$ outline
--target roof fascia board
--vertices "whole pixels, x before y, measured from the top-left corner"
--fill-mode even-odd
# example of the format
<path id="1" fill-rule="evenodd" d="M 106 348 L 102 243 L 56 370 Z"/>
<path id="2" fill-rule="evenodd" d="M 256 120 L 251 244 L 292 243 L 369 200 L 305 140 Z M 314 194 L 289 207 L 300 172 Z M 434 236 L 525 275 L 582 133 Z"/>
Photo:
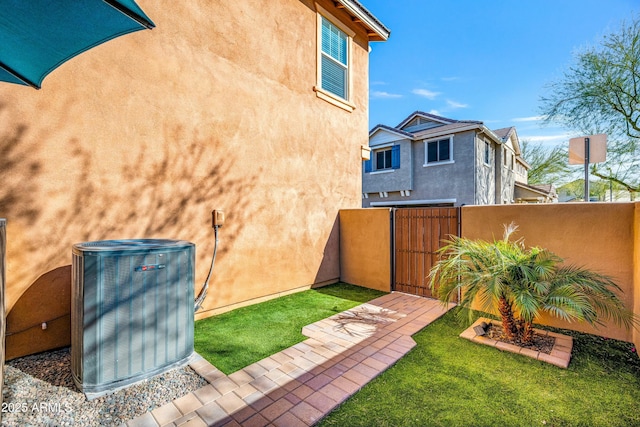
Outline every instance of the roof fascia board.
<path id="1" fill-rule="evenodd" d="M 384 132 L 400 136 L 403 139 L 415 139 L 411 136 L 410 136 L 406 133 L 396 131 L 391 128 L 376 126 L 369 134 L 369 138 L 374 137 L 372 136 L 379 132 Z"/>
<path id="2" fill-rule="evenodd" d="M 451 124 L 457 122 L 454 120 L 447 120 L 444 118 L 445 120 L 440 119 L 434 116 L 428 115 L 426 115 L 420 112 L 414 112 L 404 120 L 398 125 L 397 124 L 396 128 L 401 128 L 407 124 L 411 121 L 416 117 L 421 117 L 432 121 L 437 122 L 444 124 Z"/>
<path id="3" fill-rule="evenodd" d="M 386 41 L 390 35 L 390 30 L 387 28 L 365 8 L 359 2 L 352 0 L 335 0 L 334 4 L 338 7 L 342 6 L 348 14 L 352 16 L 354 20 L 354 22 L 359 21 L 371 32 L 368 33 L 370 40 L 377 41 Z"/>
<path id="4" fill-rule="evenodd" d="M 485 126 L 483 124 L 482 127 L 482 132 L 486 134 L 492 139 L 499 145 L 503 144 L 503 140 L 499 137 L 491 130 Z"/>
<path id="5" fill-rule="evenodd" d="M 453 129 L 444 129 L 438 132 L 433 132 L 433 130 L 438 128 L 433 128 L 422 131 L 416 132 L 414 135 L 414 139 L 418 140 L 421 139 L 425 139 L 436 138 L 440 136 L 447 135 L 456 134 L 458 133 L 476 129 L 486 129 L 485 127 L 476 123 L 465 126 Z"/>
<path id="6" fill-rule="evenodd" d="M 408 206 L 412 205 L 447 204 L 455 204 L 458 200 L 454 198 L 452 199 L 443 199 L 421 200 L 395 201 L 373 202 L 370 203 L 370 206 L 375 207 L 380 207 L 398 205 L 404 205 Z"/>
<path id="7" fill-rule="evenodd" d="M 520 155 L 516 156 L 516 161 L 522 164 L 527 170 L 531 169 L 531 165 L 529 165 L 529 163 L 525 161 Z"/>
<path id="8" fill-rule="evenodd" d="M 546 196 L 550 196 L 551 192 L 546 192 L 537 188 L 533 187 L 529 185 L 517 182 L 515 182 L 514 185 L 523 189 Z"/>
<path id="9" fill-rule="evenodd" d="M 517 132 L 515 127 L 513 127 L 513 131 L 510 135 L 513 141 L 512 144 L 514 148 L 515 153 L 519 156 L 522 154 L 519 137 L 518 138 Z"/>

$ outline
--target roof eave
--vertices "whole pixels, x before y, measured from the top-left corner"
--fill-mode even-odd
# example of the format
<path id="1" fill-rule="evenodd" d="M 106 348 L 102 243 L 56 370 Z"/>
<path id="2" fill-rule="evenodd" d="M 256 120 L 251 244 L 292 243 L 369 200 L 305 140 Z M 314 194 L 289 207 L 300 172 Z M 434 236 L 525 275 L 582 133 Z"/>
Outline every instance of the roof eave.
<path id="1" fill-rule="evenodd" d="M 488 128 L 483 124 L 481 126 L 481 133 L 484 133 L 492 139 L 497 145 L 501 145 L 504 141 L 496 134 L 490 129 Z"/>
<path id="2" fill-rule="evenodd" d="M 390 35 L 390 30 L 383 24 L 361 4 L 356 0 L 335 0 L 334 3 L 338 8 L 343 8 L 350 15 L 351 15 L 354 22 L 358 22 L 364 25 L 367 29 L 368 36 L 370 41 L 386 41 Z"/>
<path id="3" fill-rule="evenodd" d="M 413 139 L 414 135 L 408 132 L 382 125 L 379 124 L 370 130 L 369 134 L 369 138 L 370 138 L 376 133 L 379 131 L 395 134 L 404 138 L 405 139 Z"/>
<path id="4" fill-rule="evenodd" d="M 416 140 L 424 139 L 433 138 L 445 135 L 454 134 L 469 131 L 471 130 L 486 129 L 481 123 L 469 123 L 468 125 L 453 129 L 440 129 L 439 130 L 440 126 L 427 129 L 415 132 L 414 136 Z"/>
<path id="5" fill-rule="evenodd" d="M 520 156 L 517 156 L 516 158 L 527 170 L 531 169 L 531 165 L 527 162 Z"/>
<path id="6" fill-rule="evenodd" d="M 534 187 L 528 184 L 518 182 L 514 182 L 514 185 L 532 192 L 540 194 L 546 196 L 551 197 L 554 192 L 555 194 L 555 191 L 545 191 L 545 190 Z"/>
<path id="7" fill-rule="evenodd" d="M 433 121 L 439 122 L 443 124 L 449 124 L 456 123 L 457 120 L 450 119 L 432 114 L 419 111 L 415 111 L 412 113 L 399 124 L 395 128 L 401 128 L 407 124 L 417 116 L 423 117 Z"/>

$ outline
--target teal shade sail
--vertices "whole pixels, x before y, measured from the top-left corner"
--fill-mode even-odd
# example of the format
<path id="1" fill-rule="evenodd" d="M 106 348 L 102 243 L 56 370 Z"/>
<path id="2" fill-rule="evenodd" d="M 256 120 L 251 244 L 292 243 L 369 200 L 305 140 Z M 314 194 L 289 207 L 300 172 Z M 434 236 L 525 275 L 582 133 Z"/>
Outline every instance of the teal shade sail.
<path id="1" fill-rule="evenodd" d="M 39 89 L 44 78 L 57 67 L 77 55 L 100 44 L 125 34 L 155 27 L 151 20 L 133 0 L 0 0 L 0 81 L 30 86 Z"/>

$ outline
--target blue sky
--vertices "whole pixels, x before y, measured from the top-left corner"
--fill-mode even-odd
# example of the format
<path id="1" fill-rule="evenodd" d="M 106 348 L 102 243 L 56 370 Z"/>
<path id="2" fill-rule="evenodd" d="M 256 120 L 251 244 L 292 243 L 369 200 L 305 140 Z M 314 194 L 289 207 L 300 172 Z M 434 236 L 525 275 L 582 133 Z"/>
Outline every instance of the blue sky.
<path id="1" fill-rule="evenodd" d="M 371 43 L 370 64 L 370 128 L 380 123 L 395 126 L 414 111 L 419 110 L 455 119 L 481 120 L 492 130 L 515 125 L 520 139 L 543 143 L 548 146 L 568 143 L 568 139 L 576 135 L 556 126 L 543 126 L 540 120 L 540 97 L 546 93 L 546 85 L 560 78 L 572 63 L 573 53 L 587 46 L 597 45 L 603 35 L 617 31 L 622 21 L 640 13 L 640 0 L 359 0 L 392 31 L 387 42 Z"/>

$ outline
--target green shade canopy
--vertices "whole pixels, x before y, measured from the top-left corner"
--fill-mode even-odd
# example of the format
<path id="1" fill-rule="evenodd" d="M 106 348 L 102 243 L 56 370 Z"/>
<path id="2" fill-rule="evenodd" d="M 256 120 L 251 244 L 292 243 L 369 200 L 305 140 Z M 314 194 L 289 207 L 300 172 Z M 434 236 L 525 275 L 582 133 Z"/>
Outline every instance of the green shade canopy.
<path id="1" fill-rule="evenodd" d="M 71 58 L 95 46 L 122 35 L 140 30 L 154 28 L 154 24 L 133 0 L 0 0 L 0 81 L 30 86 L 39 89 L 44 78 L 53 70 Z"/>

